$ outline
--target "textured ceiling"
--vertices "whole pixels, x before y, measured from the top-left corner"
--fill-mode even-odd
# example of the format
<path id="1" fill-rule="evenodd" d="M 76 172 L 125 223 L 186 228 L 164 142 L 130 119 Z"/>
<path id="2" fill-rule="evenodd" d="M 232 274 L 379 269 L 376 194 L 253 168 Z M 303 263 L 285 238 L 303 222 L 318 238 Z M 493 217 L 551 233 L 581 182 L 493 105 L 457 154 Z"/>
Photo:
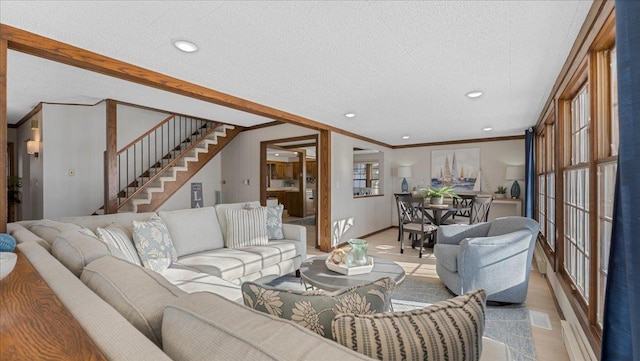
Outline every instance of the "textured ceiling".
<path id="1" fill-rule="evenodd" d="M 331 1 L 235 1 L 231 2 L 197 1 L 4 1 L 0 1 L 0 22 L 188 81 L 356 133 L 392 145 L 513 135 L 519 135 L 536 121 L 591 5 L 592 1 Z M 248 126 L 271 121 L 265 118 L 220 107 L 17 53 L 11 52 L 9 59 L 8 102 L 10 123 L 16 122 L 39 101 L 77 102 L 111 98 Z M 200 51 L 184 55 L 172 46 L 171 39 L 188 39 L 198 44 Z M 478 99 L 468 99 L 464 94 L 477 88 L 486 94 Z M 350 120 L 342 115 L 353 111 L 358 115 Z M 493 126 L 493 132 L 482 132 L 484 126 Z M 407 140 L 400 139 L 405 133 L 412 136 Z"/>

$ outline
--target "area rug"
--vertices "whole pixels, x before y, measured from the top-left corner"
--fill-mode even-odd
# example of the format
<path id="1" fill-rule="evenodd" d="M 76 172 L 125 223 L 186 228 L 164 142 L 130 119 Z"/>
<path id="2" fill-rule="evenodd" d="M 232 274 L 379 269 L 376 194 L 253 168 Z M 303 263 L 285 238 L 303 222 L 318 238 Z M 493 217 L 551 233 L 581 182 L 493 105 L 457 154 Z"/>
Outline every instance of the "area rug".
<path id="1" fill-rule="evenodd" d="M 486 311 L 486 319 L 484 336 L 505 343 L 510 349 L 512 360 L 517 361 L 535 361 L 536 357 L 528 311 L 525 305 L 502 305 L 498 306 L 489 304 Z M 422 308 L 429 304 L 455 297 L 444 285 L 415 279 L 407 277 L 397 288 L 392 295 L 392 300 L 394 311 L 405 311 L 418 308 Z M 287 275 L 273 280 L 269 285 L 285 289 L 303 290 L 304 288 L 299 278 L 291 275 Z"/>
<path id="2" fill-rule="evenodd" d="M 315 214 L 314 216 L 310 216 L 302 219 L 289 221 L 285 223 L 291 224 L 300 225 L 315 225 L 316 219 Z"/>

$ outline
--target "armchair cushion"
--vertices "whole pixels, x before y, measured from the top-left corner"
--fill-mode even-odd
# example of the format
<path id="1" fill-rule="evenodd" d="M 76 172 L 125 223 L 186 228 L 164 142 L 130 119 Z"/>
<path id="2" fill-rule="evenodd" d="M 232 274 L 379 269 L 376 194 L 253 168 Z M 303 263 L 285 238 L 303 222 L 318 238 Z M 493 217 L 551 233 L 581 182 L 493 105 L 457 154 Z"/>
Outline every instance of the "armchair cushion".
<path id="1" fill-rule="evenodd" d="M 342 314 L 335 317 L 332 326 L 335 339 L 340 344 L 373 358 L 380 360 L 479 360 L 482 349 L 482 337 L 485 325 L 485 310 L 486 296 L 484 290 L 479 289 L 449 300 L 436 303 L 423 309 L 401 312 L 391 312 L 369 315 Z"/>
<path id="2" fill-rule="evenodd" d="M 459 295 L 474 289 L 481 288 L 486 290 L 488 300 L 501 302 L 520 303 L 526 300 L 531 263 L 535 241 L 539 226 L 536 221 L 523 217 L 503 217 L 491 222 L 468 226 L 440 226 L 438 243 L 433 250 L 437 260 L 436 270 L 439 277 L 452 292 Z"/>
<path id="3" fill-rule="evenodd" d="M 434 252 L 440 264 L 450 271 L 453 272 L 458 272 L 458 254 L 461 247 L 457 245 L 439 244 L 434 245 Z"/>

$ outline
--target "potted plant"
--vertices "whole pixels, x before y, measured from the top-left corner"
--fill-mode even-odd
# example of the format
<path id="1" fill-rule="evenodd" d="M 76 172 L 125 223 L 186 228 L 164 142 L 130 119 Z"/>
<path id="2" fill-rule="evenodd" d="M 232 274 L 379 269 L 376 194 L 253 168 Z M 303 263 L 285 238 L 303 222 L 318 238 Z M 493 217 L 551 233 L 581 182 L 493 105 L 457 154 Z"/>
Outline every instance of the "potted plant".
<path id="1" fill-rule="evenodd" d="M 453 198 L 458 198 L 457 194 L 454 192 L 454 188 L 450 186 L 444 186 L 440 188 L 434 188 L 422 189 L 422 193 L 425 198 L 430 198 L 430 204 L 443 204 L 443 196 L 449 196 Z"/>
<path id="2" fill-rule="evenodd" d="M 506 197 L 506 193 L 507 189 L 505 186 L 498 186 L 496 191 L 495 192 L 495 198 L 497 199 L 501 199 Z"/>

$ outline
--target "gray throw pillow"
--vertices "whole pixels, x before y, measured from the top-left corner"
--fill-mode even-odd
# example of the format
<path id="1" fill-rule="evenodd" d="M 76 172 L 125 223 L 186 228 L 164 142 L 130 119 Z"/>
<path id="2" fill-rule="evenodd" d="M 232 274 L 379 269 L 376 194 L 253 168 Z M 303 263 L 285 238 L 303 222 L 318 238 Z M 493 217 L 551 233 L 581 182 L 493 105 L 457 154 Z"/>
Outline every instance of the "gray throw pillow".
<path id="1" fill-rule="evenodd" d="M 335 316 L 345 313 L 361 314 L 372 314 L 387 311 L 391 295 L 396 285 L 392 279 L 386 277 L 370 283 L 329 293 L 320 290 L 316 291 L 303 291 L 283 290 L 250 282 L 243 283 L 242 288 L 244 303 L 250 308 L 270 314 L 274 316 L 290 320 L 328 339 L 333 339 L 331 323 Z"/>
<path id="2" fill-rule="evenodd" d="M 482 339 L 485 323 L 486 291 L 478 289 L 452 299 L 436 303 L 423 309 L 401 312 L 392 312 L 370 315 L 343 314 L 337 315 L 332 323 L 332 332 L 337 342 L 355 351 L 379 360 L 423 360 L 436 361 L 459 360 L 479 360 L 482 349 Z"/>

